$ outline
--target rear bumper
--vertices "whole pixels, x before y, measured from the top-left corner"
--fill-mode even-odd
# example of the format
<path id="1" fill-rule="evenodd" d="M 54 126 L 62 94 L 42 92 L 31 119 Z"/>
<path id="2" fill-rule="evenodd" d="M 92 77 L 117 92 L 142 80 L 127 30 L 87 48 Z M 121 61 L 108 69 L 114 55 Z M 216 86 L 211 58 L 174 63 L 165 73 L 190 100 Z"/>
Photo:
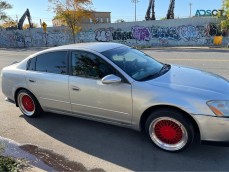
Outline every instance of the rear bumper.
<path id="1" fill-rule="evenodd" d="M 15 101 L 8 98 L 5 98 L 5 101 L 9 102 L 13 104 L 16 104 Z"/>
<path id="2" fill-rule="evenodd" d="M 225 144 L 229 143 L 229 118 L 219 117 L 211 116 L 197 115 L 193 115 L 193 117 L 197 123 L 199 127 L 200 133 L 200 137 L 203 143 L 216 144 Z M 218 142 L 220 143 L 217 143 Z"/>

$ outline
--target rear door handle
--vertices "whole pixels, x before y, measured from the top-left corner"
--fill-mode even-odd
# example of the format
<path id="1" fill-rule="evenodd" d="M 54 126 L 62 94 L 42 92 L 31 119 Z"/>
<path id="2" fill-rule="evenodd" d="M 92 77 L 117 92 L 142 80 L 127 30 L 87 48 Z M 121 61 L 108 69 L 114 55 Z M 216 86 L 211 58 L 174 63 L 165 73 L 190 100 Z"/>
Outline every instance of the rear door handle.
<path id="1" fill-rule="evenodd" d="M 72 85 L 72 90 L 75 91 L 79 91 L 81 89 L 79 87 L 73 86 Z"/>

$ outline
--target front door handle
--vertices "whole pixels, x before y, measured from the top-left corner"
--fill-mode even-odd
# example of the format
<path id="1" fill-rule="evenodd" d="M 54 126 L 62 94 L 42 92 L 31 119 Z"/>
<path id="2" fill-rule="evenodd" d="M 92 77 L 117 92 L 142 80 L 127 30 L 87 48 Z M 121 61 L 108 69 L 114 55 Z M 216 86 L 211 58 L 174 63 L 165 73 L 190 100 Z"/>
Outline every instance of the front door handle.
<path id="1" fill-rule="evenodd" d="M 30 79 L 29 78 L 29 82 L 34 83 L 37 81 Z"/>
<path id="2" fill-rule="evenodd" d="M 75 91 L 79 91 L 81 89 L 79 87 L 73 86 L 72 85 L 72 90 Z"/>

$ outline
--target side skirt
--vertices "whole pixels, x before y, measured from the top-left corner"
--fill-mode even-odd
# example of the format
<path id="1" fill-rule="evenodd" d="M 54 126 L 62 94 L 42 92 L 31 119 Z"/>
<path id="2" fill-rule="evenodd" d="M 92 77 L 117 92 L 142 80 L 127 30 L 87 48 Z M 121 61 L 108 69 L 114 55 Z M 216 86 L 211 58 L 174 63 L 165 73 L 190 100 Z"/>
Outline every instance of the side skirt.
<path id="1" fill-rule="evenodd" d="M 70 111 L 65 111 L 61 110 L 57 109 L 59 110 L 53 108 L 49 108 L 45 107 L 45 111 L 47 112 L 56 113 L 58 114 L 70 116 L 77 117 L 90 120 L 96 121 L 109 124 L 120 126 L 128 128 L 132 128 L 132 127 L 131 123 L 120 122 L 115 120 L 110 120 L 109 118 L 109 120 L 104 118 L 92 116 L 87 114 L 83 114 L 73 113 Z"/>

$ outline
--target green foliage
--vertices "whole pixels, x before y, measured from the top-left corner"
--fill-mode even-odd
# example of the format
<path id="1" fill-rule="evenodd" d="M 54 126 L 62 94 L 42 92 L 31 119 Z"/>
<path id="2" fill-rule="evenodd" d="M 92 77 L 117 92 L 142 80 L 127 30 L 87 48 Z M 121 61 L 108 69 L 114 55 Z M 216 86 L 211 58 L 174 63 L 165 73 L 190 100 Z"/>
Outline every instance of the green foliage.
<path id="1" fill-rule="evenodd" d="M 4 144 L 0 142 L 0 172 L 17 172 L 24 171 L 22 170 L 26 168 L 26 167 L 30 167 L 26 164 L 28 164 L 25 160 L 21 159 L 15 159 L 12 157 L 8 157 L 2 156 L 2 154 L 4 150 L 5 146 Z"/>
<path id="2" fill-rule="evenodd" d="M 224 30 L 225 30 L 229 31 L 229 0 L 224 0 L 223 3 L 223 9 L 225 12 L 225 17 L 222 18 L 221 24 L 221 28 Z"/>
<path id="3" fill-rule="evenodd" d="M 0 0 L 0 20 L 5 20 L 9 18 L 4 11 L 8 9 L 11 9 L 12 7 L 13 6 L 6 1 Z"/>
<path id="4" fill-rule="evenodd" d="M 10 157 L 8 157 L 0 156 L 0 171 L 7 172 L 18 172 L 23 171 L 23 168 L 28 167 L 26 164 L 27 163 L 23 160 L 15 160 L 14 158 Z"/>
<path id="5" fill-rule="evenodd" d="M 166 19 L 168 18 L 164 17 L 159 20 L 168 20 Z"/>
<path id="6" fill-rule="evenodd" d="M 3 153 L 5 145 L 4 144 L 0 142 L 0 155 Z"/>
<path id="7" fill-rule="evenodd" d="M 227 30 L 229 30 L 229 20 L 222 20 L 221 23 L 221 28 Z"/>

